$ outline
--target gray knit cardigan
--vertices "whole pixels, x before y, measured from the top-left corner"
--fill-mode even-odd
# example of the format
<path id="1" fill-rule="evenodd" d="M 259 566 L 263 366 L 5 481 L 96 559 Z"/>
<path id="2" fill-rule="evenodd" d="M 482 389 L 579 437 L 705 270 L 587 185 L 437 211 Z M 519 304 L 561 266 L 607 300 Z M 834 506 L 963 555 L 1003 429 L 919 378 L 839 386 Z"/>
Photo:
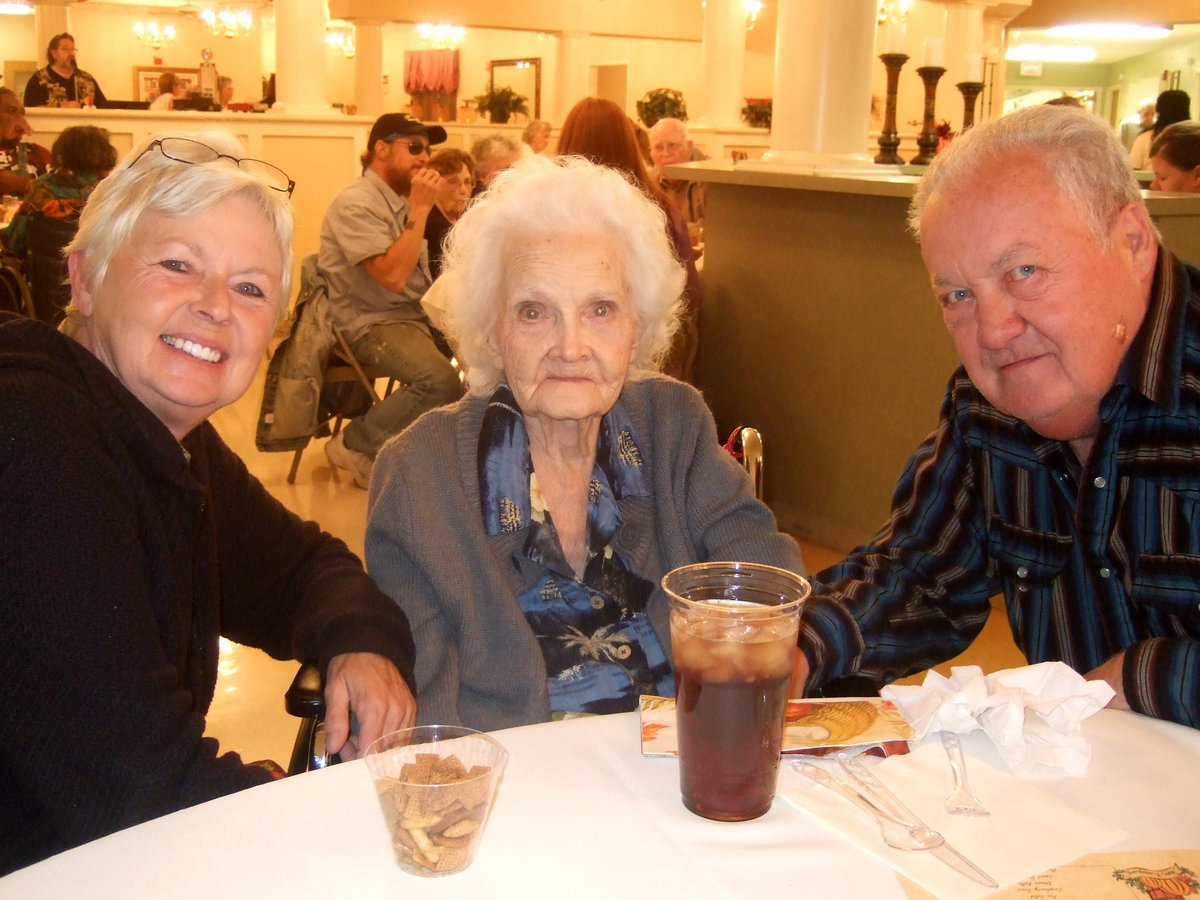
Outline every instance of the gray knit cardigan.
<path id="1" fill-rule="evenodd" d="M 543 655 L 516 599 L 546 571 L 523 555 L 526 530 L 492 537 L 485 532 L 480 508 L 477 451 L 486 398 L 469 396 L 453 405 L 429 412 L 384 447 L 376 461 L 370 496 L 366 543 L 367 571 L 407 614 L 416 641 L 419 723 L 461 724 L 481 730 L 496 730 L 550 719 Z M 663 574 L 680 565 L 701 561 L 736 560 L 767 563 L 803 574 L 803 564 L 796 542 L 778 531 L 771 510 L 753 498 L 750 479 L 734 459 L 721 448 L 711 415 L 697 390 L 671 379 L 655 376 L 627 383 L 619 401 L 630 418 L 646 469 L 649 497 L 627 498 L 619 503 L 621 524 L 614 544 L 633 571 L 657 585 Z M 659 586 L 649 600 L 649 614 L 664 647 L 669 647 L 667 600 Z"/>

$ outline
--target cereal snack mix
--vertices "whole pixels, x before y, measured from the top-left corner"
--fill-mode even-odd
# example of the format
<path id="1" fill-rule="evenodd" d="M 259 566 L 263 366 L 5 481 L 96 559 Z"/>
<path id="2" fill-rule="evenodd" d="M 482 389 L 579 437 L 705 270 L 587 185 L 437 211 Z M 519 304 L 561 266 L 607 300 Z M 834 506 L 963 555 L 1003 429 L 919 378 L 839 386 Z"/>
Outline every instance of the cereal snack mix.
<path id="1" fill-rule="evenodd" d="M 384 736 L 368 750 L 367 759 L 399 866 L 410 873 L 427 876 L 449 875 L 467 868 L 475 855 L 507 755 L 497 741 L 479 732 L 452 726 L 424 726 Z"/>

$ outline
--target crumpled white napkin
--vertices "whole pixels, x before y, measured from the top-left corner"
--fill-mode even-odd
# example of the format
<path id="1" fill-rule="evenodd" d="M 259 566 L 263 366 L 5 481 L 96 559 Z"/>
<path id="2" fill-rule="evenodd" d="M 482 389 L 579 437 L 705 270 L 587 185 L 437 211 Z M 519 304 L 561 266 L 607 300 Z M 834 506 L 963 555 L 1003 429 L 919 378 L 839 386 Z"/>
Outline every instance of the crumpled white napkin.
<path id="1" fill-rule="evenodd" d="M 1074 776 L 1085 775 L 1091 756 L 1090 744 L 1080 734 L 1081 721 L 1103 708 L 1116 692 L 1104 681 L 1089 681 L 1061 662 L 1047 662 L 1024 667 L 1004 670 L 985 676 L 978 666 L 953 667 L 950 679 L 930 670 L 921 686 L 888 685 L 881 690 L 882 697 L 893 701 L 920 738 L 932 730 L 965 733 L 980 729 L 989 736 L 1004 762 L 1015 775 L 1028 774 L 1040 766 Z"/>

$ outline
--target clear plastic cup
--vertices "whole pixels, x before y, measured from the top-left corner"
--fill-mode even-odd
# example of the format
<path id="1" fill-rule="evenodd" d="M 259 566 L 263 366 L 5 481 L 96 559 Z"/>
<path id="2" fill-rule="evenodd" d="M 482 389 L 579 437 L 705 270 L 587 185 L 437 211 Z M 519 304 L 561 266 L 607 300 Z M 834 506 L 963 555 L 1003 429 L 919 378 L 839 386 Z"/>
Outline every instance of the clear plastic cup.
<path id="1" fill-rule="evenodd" d="M 453 875 L 469 866 L 477 852 L 508 756 L 502 745 L 489 735 L 460 726 L 428 725 L 392 732 L 374 741 L 364 755 L 372 778 L 400 869 L 419 876 Z"/>
<path id="2" fill-rule="evenodd" d="M 807 580 L 793 573 L 766 565 L 732 562 L 712 562 L 679 567 L 663 577 L 662 584 L 669 597 L 681 787 L 684 806 L 700 816 L 723 821 L 741 821 L 761 816 L 770 808 L 775 794 L 787 697 L 796 649 L 800 609 L 810 590 Z"/>

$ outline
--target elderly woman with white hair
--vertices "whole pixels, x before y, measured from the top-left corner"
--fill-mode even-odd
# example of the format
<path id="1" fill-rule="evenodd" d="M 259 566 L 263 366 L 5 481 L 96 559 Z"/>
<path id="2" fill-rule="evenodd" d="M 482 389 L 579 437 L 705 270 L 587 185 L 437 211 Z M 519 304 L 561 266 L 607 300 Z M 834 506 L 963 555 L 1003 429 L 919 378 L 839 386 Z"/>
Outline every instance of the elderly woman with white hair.
<path id="1" fill-rule="evenodd" d="M 205 419 L 247 391 L 286 305 L 292 231 L 291 182 L 279 168 L 253 158 L 226 132 L 163 135 L 143 143 L 92 193 L 67 254 L 73 295 L 63 333 L 32 320 L 0 315 L 0 636 L 5 658 L 0 690 L 0 874 L 123 827 L 273 779 L 269 766 L 247 765 L 203 734 L 217 676 L 219 635 L 263 649 L 276 657 L 317 660 L 326 672 L 331 748 L 355 757 L 368 740 L 414 721 L 416 704 L 400 672 L 412 670 L 412 638 L 403 615 L 375 586 L 343 543 L 284 509 L 248 471 Z"/>
<path id="2" fill-rule="evenodd" d="M 457 222 L 446 244 L 447 330 L 467 374 L 469 394 L 453 406 L 429 412 L 383 448 L 372 480 L 366 541 L 368 572 L 410 617 L 416 642 L 419 722 L 457 723 L 488 731 L 572 715 L 636 710 L 639 694 L 673 695 L 666 599 L 658 582 L 668 570 L 687 563 L 732 559 L 802 570 L 796 542 L 779 532 L 771 512 L 753 497 L 749 477 L 718 442 L 714 421 L 695 389 L 654 373 L 677 324 L 685 272 L 669 246 L 663 210 L 616 171 L 576 158 L 530 160 L 502 174 Z"/>

